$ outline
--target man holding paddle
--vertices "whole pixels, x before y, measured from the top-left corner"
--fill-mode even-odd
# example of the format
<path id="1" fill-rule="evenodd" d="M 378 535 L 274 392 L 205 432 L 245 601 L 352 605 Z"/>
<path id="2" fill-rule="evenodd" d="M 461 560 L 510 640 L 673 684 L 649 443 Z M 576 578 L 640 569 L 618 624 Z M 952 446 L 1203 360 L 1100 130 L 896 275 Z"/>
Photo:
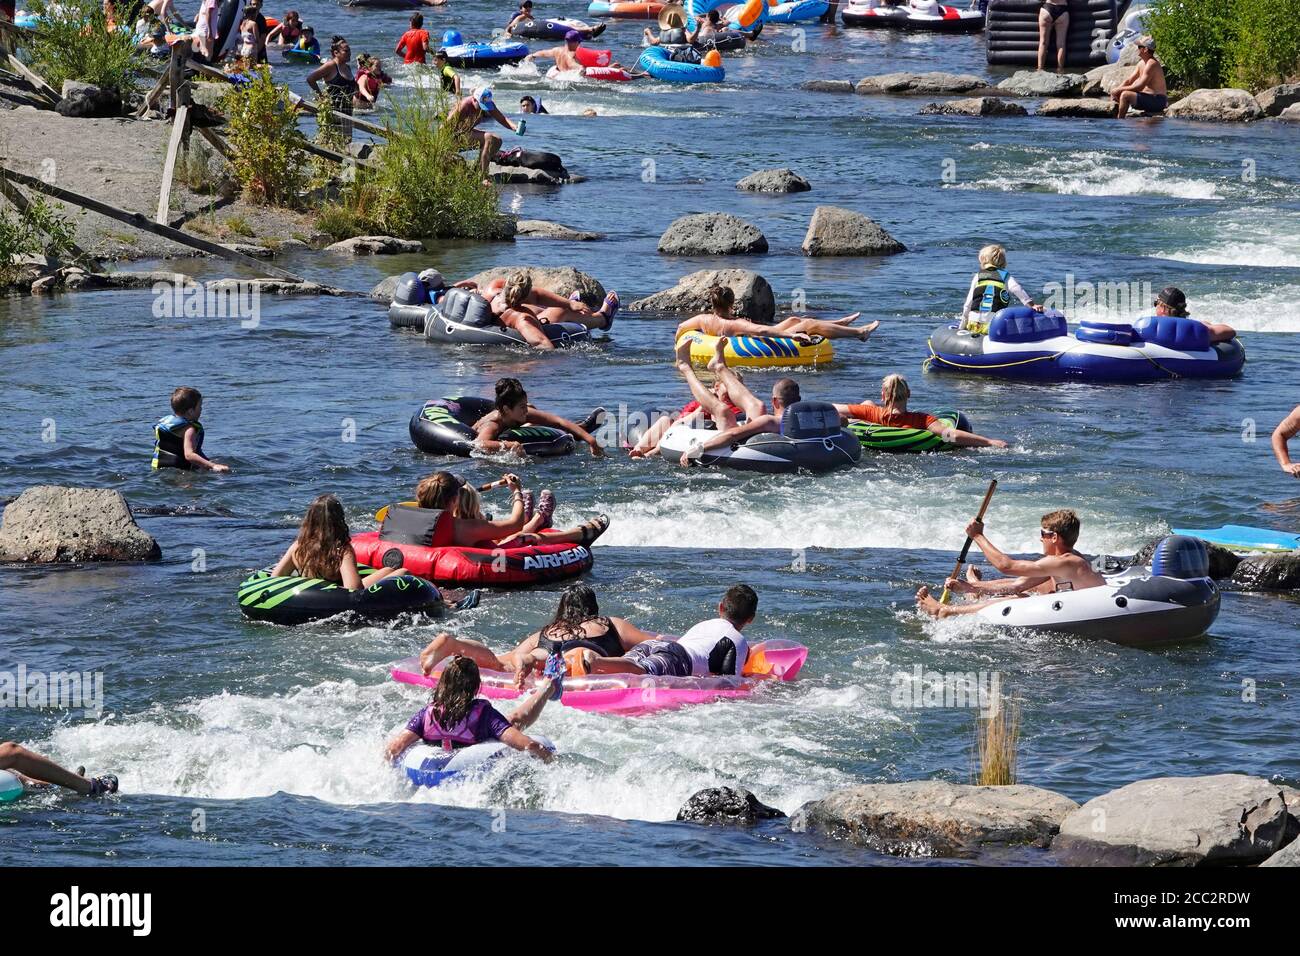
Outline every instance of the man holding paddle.
<path id="1" fill-rule="evenodd" d="M 991 600 L 978 600 L 955 607 L 936 600 L 924 585 L 916 594 L 918 609 L 937 618 L 973 613 L 990 604 L 1022 596 L 1026 593 L 1040 589 L 1051 591 L 1084 589 L 1104 584 L 1104 578 L 1093 569 L 1088 559 L 1073 549 L 1080 533 L 1080 521 L 1074 510 L 1062 509 L 1043 515 L 1040 534 L 1044 557 L 1032 560 L 1016 559 L 1002 552 L 984 535 L 984 524 L 978 517 L 965 528 L 969 541 L 975 543 L 995 569 L 1008 577 L 999 581 L 961 580 L 955 574 L 945 581 L 945 592 L 964 593 L 985 597 Z"/>

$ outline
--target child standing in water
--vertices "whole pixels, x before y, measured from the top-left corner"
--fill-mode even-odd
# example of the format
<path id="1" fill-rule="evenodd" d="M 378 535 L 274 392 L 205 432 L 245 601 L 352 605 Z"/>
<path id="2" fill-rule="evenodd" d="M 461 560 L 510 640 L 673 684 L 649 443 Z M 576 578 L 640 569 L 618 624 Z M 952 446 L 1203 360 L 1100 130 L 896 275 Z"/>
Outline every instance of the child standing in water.
<path id="1" fill-rule="evenodd" d="M 1005 248 L 999 244 L 989 244 L 979 251 L 979 270 L 972 278 L 962 312 L 961 328 L 980 334 L 987 331 L 989 318 L 997 312 L 1010 306 L 1013 294 L 1024 305 L 1040 312 L 1043 310 L 1009 273 Z"/>
<path id="2" fill-rule="evenodd" d="M 152 462 L 152 469 L 169 467 L 185 470 L 210 470 L 216 472 L 230 472 L 230 467 L 210 460 L 202 455 L 203 427 L 199 420 L 202 410 L 202 397 L 198 390 L 190 387 L 179 387 L 173 391 L 170 402 L 173 414 L 162 419 L 155 425 L 155 447 Z"/>

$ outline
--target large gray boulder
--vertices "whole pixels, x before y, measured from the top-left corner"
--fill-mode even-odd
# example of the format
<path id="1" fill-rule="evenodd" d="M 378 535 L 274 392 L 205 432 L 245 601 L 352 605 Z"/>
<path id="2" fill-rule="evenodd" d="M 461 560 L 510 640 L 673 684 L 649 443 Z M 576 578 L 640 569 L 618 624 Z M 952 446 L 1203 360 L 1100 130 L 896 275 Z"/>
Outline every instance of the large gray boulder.
<path id="1" fill-rule="evenodd" d="M 697 313 L 709 310 L 707 293 L 715 284 L 729 287 L 735 295 L 734 315 L 761 323 L 772 323 L 775 319 L 775 298 L 772 288 L 764 277 L 748 269 L 698 270 L 682 278 L 674 286 L 628 304 L 624 307 L 630 311 L 653 311 L 673 313 Z"/>
<path id="2" fill-rule="evenodd" d="M 870 218 L 855 211 L 833 206 L 818 206 L 814 212 L 801 248 L 806 256 L 876 256 L 897 254 L 906 251 L 906 247 Z"/>
<path id="3" fill-rule="evenodd" d="M 1292 841 L 1285 847 L 1272 855 L 1259 866 L 1265 867 L 1300 867 L 1300 839 Z"/>
<path id="4" fill-rule="evenodd" d="M 862 78 L 854 88 L 854 92 L 860 95 L 897 94 L 912 95 L 928 94 L 933 95 L 959 95 L 989 88 L 989 82 L 979 76 L 941 72 L 912 73 L 908 72 L 896 72 L 878 76 Z"/>
<path id="5" fill-rule="evenodd" d="M 92 84 L 73 80 L 64 80 L 61 91 L 61 97 L 55 108 L 58 113 L 70 118 L 109 117 L 121 116 L 122 111 L 121 97 L 115 92 L 101 88 Z"/>
<path id="6" fill-rule="evenodd" d="M 1300 104 L 1294 104 L 1285 108 L 1282 112 L 1278 114 L 1276 118 L 1283 121 L 1294 122 L 1300 122 Z"/>
<path id="7" fill-rule="evenodd" d="M 854 92 L 854 84 L 846 80 L 814 80 L 801 83 L 800 88 L 807 91 L 848 94 Z"/>
<path id="8" fill-rule="evenodd" d="M 1211 122 L 1245 122 L 1261 118 L 1264 114 L 1259 104 L 1251 94 L 1244 89 L 1197 89 L 1182 99 L 1170 104 L 1166 111 L 1168 117 Z"/>
<path id="9" fill-rule="evenodd" d="M 324 251 L 338 254 L 358 256 L 369 255 L 383 255 L 416 253 L 424 251 L 424 244 L 417 240 L 409 240 L 388 236 L 358 236 L 334 243 L 326 247 Z"/>
<path id="10" fill-rule="evenodd" d="M 370 299 L 387 305 L 391 303 L 396 291 L 396 285 L 401 276 L 397 275 L 387 276 L 373 287 L 367 295 Z"/>
<path id="11" fill-rule="evenodd" d="M 1065 863 L 1083 865 L 1195 866 L 1206 864 L 1255 864 L 1269 857 L 1294 837 L 1300 824 L 1288 811 L 1286 788 L 1259 778 L 1238 774 L 1208 776 L 1159 778 L 1135 782 L 1090 800 L 1066 817 L 1051 850 Z"/>
<path id="12" fill-rule="evenodd" d="M 123 495 L 117 490 L 44 485 L 29 488 L 5 508 L 0 530 L 0 560 L 32 562 L 155 561 L 162 556 L 156 540 L 138 526 Z"/>
<path id="13" fill-rule="evenodd" d="M 733 825 L 752 826 L 760 820 L 783 818 L 787 815 L 777 808 L 765 805 L 751 792 L 742 788 L 718 787 L 696 792 L 679 811 L 676 817 L 678 821 L 715 825 Z"/>
<path id="14" fill-rule="evenodd" d="M 1300 103 L 1300 83 L 1285 83 L 1265 90 L 1255 95 L 1255 100 L 1265 115 L 1270 116 L 1277 116 L 1290 107 Z"/>
<path id="15" fill-rule="evenodd" d="M 573 241 L 593 241 L 605 238 L 601 233 L 577 230 L 558 223 L 542 220 L 521 219 L 516 222 L 516 235 L 525 238 L 540 238 Z"/>
<path id="16" fill-rule="evenodd" d="M 1252 555 L 1241 558 L 1231 575 L 1232 583 L 1242 590 L 1263 591 L 1295 590 L 1300 587 L 1300 551 L 1276 554 Z"/>
<path id="17" fill-rule="evenodd" d="M 1020 70 L 997 84 L 997 90 L 1013 95 L 1033 97 L 1059 97 L 1078 96 L 1087 81 L 1082 74 L 1060 74 L 1046 71 L 1028 70 Z"/>
<path id="18" fill-rule="evenodd" d="M 1201 542 L 1206 546 L 1209 563 L 1209 574 L 1212 579 L 1219 580 L 1230 578 L 1234 573 L 1242 560 L 1241 556 L 1224 547 L 1208 542 Z M 1130 563 L 1136 566 L 1148 566 L 1156 548 L 1165 536 L 1161 536 L 1150 541 L 1137 552 Z"/>
<path id="19" fill-rule="evenodd" d="M 808 181 L 788 168 L 758 170 L 739 180 L 735 187 L 741 190 L 758 192 L 787 193 L 810 191 L 812 187 Z"/>
<path id="20" fill-rule="evenodd" d="M 1027 116 L 1027 110 L 1019 104 L 999 97 L 975 97 L 927 104 L 920 109 L 920 115 L 956 115 L 981 117 L 986 116 Z"/>
<path id="21" fill-rule="evenodd" d="M 602 284 L 592 276 L 570 267 L 545 268 L 524 265 L 491 268 L 470 277 L 481 287 L 497 278 L 521 271 L 528 273 L 534 287 L 548 290 L 567 297 L 574 291 L 579 292 L 581 300 L 591 308 L 599 308 L 603 302 L 606 292 Z"/>
<path id="22" fill-rule="evenodd" d="M 725 213 L 714 212 L 682 216 L 669 225 L 659 240 L 657 248 L 659 253 L 668 255 L 689 256 L 728 255 L 764 253 L 769 249 L 767 239 L 758 228 L 738 217 Z"/>
<path id="23" fill-rule="evenodd" d="M 1056 117 L 1087 118 L 1103 118 L 1114 117 L 1116 110 L 1116 104 L 1108 98 L 1083 97 L 1085 98 L 1054 98 L 1046 99 L 1038 105 L 1034 115 Z"/>
<path id="24" fill-rule="evenodd" d="M 1108 64 L 1097 67 L 1084 74 L 1085 81 L 1080 93 L 1084 96 L 1094 96 L 1100 94 L 1109 95 L 1115 87 L 1121 85 L 1133 71 L 1132 64 L 1122 63 Z"/>
<path id="25" fill-rule="evenodd" d="M 1067 797 L 1048 790 L 1025 785 L 977 786 L 935 780 L 900 783 L 863 785 L 836 791 L 824 798 L 804 805 L 791 819 L 791 828 L 798 832 L 817 832 L 865 846 L 879 852 L 905 856 L 966 856 L 984 848 L 1017 845 L 1048 846 L 1064 819 L 1079 806 Z"/>

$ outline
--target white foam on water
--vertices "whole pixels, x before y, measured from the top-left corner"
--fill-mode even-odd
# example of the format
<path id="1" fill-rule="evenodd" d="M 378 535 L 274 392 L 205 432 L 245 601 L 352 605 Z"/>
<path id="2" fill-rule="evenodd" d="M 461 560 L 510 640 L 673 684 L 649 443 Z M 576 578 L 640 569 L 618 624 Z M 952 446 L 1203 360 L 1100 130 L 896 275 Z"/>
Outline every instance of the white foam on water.
<path id="1" fill-rule="evenodd" d="M 1213 181 L 1180 175 L 1178 168 L 1157 159 L 1097 151 L 1078 152 L 1060 155 L 1041 150 L 1027 150 L 1032 155 L 995 163 L 991 176 L 971 182 L 957 184 L 953 188 L 1013 191 L 1040 189 L 1067 195 L 1110 196 L 1159 196 L 1186 199 L 1222 199 L 1220 184 Z"/>
<path id="2" fill-rule="evenodd" d="M 1153 257 L 1197 264 L 1300 268 L 1300 211 L 1284 209 L 1254 207 L 1240 210 L 1230 217 L 1215 217 L 1211 222 L 1212 236 L 1200 241 L 1172 247 L 1152 253 Z"/>

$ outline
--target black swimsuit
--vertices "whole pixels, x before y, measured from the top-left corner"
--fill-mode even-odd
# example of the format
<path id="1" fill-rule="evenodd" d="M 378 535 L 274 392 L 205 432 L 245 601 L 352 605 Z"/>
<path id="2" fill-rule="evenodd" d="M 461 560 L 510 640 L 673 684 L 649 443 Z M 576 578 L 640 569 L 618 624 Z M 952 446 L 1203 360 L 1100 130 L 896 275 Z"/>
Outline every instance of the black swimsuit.
<path id="1" fill-rule="evenodd" d="M 1056 3 L 1048 2 L 1044 4 L 1044 8 L 1050 16 L 1053 23 L 1062 15 L 1068 12 L 1068 5 L 1064 3 Z"/>
<path id="2" fill-rule="evenodd" d="M 554 628 L 555 638 L 548 637 L 546 628 L 540 636 L 539 645 L 543 642 L 552 644 L 555 652 L 562 654 L 576 648 L 589 649 L 604 657 L 614 657 L 623 656 L 624 650 L 617 629 L 611 620 L 606 617 L 593 618 L 592 622 L 604 624 L 605 631 L 596 637 L 586 636 L 579 625 L 579 630 L 584 636 L 580 638 L 563 638 L 558 635 L 570 631 L 562 626 Z"/>

